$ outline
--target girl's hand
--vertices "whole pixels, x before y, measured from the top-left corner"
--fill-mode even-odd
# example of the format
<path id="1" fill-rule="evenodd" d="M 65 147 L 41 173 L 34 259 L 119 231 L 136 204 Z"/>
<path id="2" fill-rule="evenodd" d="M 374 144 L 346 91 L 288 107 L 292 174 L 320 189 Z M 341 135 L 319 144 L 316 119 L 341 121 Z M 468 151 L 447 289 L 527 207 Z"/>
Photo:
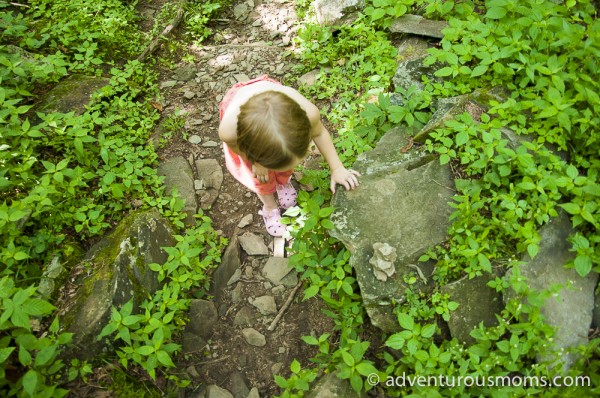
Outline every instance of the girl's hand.
<path id="1" fill-rule="evenodd" d="M 354 170 L 348 169 L 342 166 L 332 171 L 330 188 L 333 193 L 335 193 L 335 188 L 337 184 L 343 185 L 347 191 L 355 188 L 359 186 L 358 178 L 361 174 Z"/>
<path id="2" fill-rule="evenodd" d="M 259 182 L 264 183 L 268 182 L 270 178 L 269 175 L 269 169 L 264 167 L 259 164 L 256 163 L 252 165 L 253 176 L 254 176 Z"/>

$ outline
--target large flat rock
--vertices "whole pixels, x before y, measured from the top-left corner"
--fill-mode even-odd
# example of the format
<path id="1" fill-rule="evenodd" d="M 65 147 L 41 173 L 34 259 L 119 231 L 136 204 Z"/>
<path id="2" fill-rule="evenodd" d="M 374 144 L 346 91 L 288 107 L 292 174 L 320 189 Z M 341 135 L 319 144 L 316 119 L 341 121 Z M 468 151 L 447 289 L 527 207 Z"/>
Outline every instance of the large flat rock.
<path id="1" fill-rule="evenodd" d="M 418 150 L 401 151 L 406 145 L 411 132 L 397 127 L 387 133 L 373 151 L 368 152 L 359 158 L 353 167 L 362 173 L 359 188 L 352 191 L 338 190 L 334 196 L 332 204 L 336 209 L 331 219 L 335 226 L 332 235 L 341 240 L 352 253 L 350 262 L 355 269 L 365 306 L 373 324 L 386 331 L 397 330 L 397 320 L 393 313 L 394 304 L 403 302 L 407 286 L 404 280 L 406 274 L 415 272 L 418 266 L 426 279 L 431 273 L 431 265 L 417 263 L 417 259 L 431 246 L 439 244 L 446 239 L 451 209 L 448 203 L 452 201 L 454 185 L 448 165 L 442 165 L 430 155 Z M 376 278 L 369 260 L 374 254 L 374 243 L 386 243 L 396 249 L 395 273 L 384 281 Z M 417 286 L 424 287 L 426 283 L 420 282 Z"/>

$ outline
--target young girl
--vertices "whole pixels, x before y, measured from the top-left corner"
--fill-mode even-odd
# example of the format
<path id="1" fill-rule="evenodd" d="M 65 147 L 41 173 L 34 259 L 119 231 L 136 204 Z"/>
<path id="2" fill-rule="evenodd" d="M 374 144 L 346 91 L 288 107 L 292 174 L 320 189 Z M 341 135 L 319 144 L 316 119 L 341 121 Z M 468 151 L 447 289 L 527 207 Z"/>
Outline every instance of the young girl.
<path id="1" fill-rule="evenodd" d="M 331 189 L 334 193 L 336 184 L 340 184 L 349 190 L 358 186 L 358 172 L 346 169 L 342 164 L 335 150 L 330 135 L 320 120 L 319 110 L 295 89 L 283 85 L 265 75 L 249 81 L 235 84 L 226 94 L 219 106 L 220 115 L 219 136 L 223 143 L 226 165 L 229 171 L 238 181 L 257 194 L 264 206 L 259 213 L 263 217 L 268 234 L 277 237 L 283 234 L 285 227 L 280 221 L 281 217 L 279 206 L 285 209 L 295 205 L 297 194 L 290 181 L 293 168 L 302 162 L 307 154 L 311 138 L 331 168 Z M 276 192 L 278 201 L 274 198 Z"/>

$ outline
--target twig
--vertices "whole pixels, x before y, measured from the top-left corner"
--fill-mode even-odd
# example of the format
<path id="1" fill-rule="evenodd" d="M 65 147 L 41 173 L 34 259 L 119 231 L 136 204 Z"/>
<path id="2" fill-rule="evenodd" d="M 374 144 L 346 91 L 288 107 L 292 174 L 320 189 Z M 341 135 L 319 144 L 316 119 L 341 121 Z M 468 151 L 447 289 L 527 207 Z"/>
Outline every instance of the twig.
<path id="1" fill-rule="evenodd" d="M 29 8 L 31 8 L 31 7 L 27 5 L 14 2 L 10 2 L 6 3 L 7 2 L 2 2 L 2 4 L 9 4 L 13 6 Z"/>
<path id="2" fill-rule="evenodd" d="M 290 305 L 296 294 L 302 285 L 302 280 L 300 280 L 294 288 L 288 297 L 286 301 L 278 313 L 275 318 L 267 329 L 268 331 L 272 331 L 274 330 L 276 325 L 279 321 L 283 315 L 283 314 L 287 309 Z"/>
<path id="3" fill-rule="evenodd" d="M 458 192 L 456 190 L 450 187 L 444 185 L 440 183 L 434 179 L 431 179 L 431 181 L 442 187 L 450 190 L 454 192 Z"/>
<path id="4" fill-rule="evenodd" d="M 230 358 L 230 355 L 226 355 L 226 356 L 216 359 L 202 362 L 196 363 L 193 365 L 197 365 L 201 366 L 206 365 L 210 365 L 221 362 Z"/>
<path id="5" fill-rule="evenodd" d="M 148 55 L 152 54 L 156 49 L 160 43 L 160 39 L 169 35 L 172 30 L 177 27 L 183 18 L 184 14 L 184 6 L 187 4 L 188 0 L 184 0 L 179 3 L 179 8 L 175 17 L 167 27 L 156 37 L 151 42 L 137 59 L 138 61 L 142 62 L 146 59 Z"/>

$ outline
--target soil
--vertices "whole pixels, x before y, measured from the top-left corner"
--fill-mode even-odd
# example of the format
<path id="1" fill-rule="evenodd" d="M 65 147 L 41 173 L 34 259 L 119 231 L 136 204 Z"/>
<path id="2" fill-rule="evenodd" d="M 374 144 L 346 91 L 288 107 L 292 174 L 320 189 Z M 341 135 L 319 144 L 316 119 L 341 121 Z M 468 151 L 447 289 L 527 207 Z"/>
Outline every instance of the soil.
<path id="1" fill-rule="evenodd" d="M 161 90 L 161 123 L 178 114 L 183 116 L 185 124 L 179 133 L 166 135 L 164 128 L 157 128 L 154 138 L 160 161 L 182 155 L 193 166 L 196 159 L 216 159 L 222 167 L 224 179 L 217 201 L 204 213 L 212 219 L 214 229 L 227 238 L 248 231 L 263 237 L 268 246 L 273 240 L 265 231 L 262 218 L 257 215 L 260 205 L 259 199 L 236 181 L 226 170 L 222 149 L 217 133 L 219 122 L 218 105 L 226 91 L 237 82 L 265 74 L 293 87 L 299 76 L 293 71 L 294 59 L 284 54 L 293 49 L 293 41 L 296 31 L 296 15 L 291 0 L 277 0 L 263 3 L 259 0 L 235 3 L 220 12 L 218 19 L 210 24 L 213 34 L 200 45 L 189 44 L 170 67 L 164 67 L 164 62 L 157 63 Z M 192 379 L 191 385 L 185 389 L 178 389 L 177 396 L 204 397 L 206 385 L 217 385 L 228 390 L 236 397 L 246 397 L 249 389 L 256 388 L 261 397 L 272 397 L 282 393 L 274 380 L 275 373 L 289 378 L 291 362 L 295 359 L 304 367 L 312 366 L 309 360 L 317 354 L 316 349 L 302 342 L 302 336 L 309 335 L 319 336 L 332 331 L 334 322 L 321 311 L 326 305 L 316 297 L 302 302 L 303 293 L 301 288 L 273 331 L 266 330 L 275 316 L 262 316 L 255 312 L 256 320 L 251 326 L 266 337 L 267 345 L 258 348 L 247 343 L 241 332 L 244 327 L 234 325 L 233 320 L 242 307 L 251 307 L 247 299 L 267 295 L 274 296 L 278 311 L 292 292 L 293 287 L 273 291 L 273 287 L 260 276 L 260 269 L 267 258 L 243 255 L 241 260 L 242 278 L 240 282 L 241 300 L 235 303 L 230 294 L 235 285 L 229 286 L 224 297 L 218 305 L 219 317 L 217 328 L 203 350 L 182 355 L 177 359 L 177 372 Z M 105 369 L 99 369 L 92 378 L 94 382 L 71 390 L 71 396 L 116 396 L 112 392 L 97 386 L 110 384 L 112 375 Z M 143 18 L 140 23 L 143 29 L 149 30 L 164 1 L 154 0 L 137 5 Z M 150 56 L 159 59 L 171 58 L 174 54 L 163 46 Z M 253 214 L 253 223 L 240 230 L 237 226 L 241 219 L 248 214 Z M 142 380 L 149 380 L 141 369 L 129 369 L 128 373 Z M 180 27 L 171 33 L 181 42 L 185 40 Z M 156 384 L 164 391 L 171 390 L 160 376 Z M 200 138 L 199 145 L 188 142 L 193 135 Z M 184 76 L 187 69 L 195 71 Z"/>

